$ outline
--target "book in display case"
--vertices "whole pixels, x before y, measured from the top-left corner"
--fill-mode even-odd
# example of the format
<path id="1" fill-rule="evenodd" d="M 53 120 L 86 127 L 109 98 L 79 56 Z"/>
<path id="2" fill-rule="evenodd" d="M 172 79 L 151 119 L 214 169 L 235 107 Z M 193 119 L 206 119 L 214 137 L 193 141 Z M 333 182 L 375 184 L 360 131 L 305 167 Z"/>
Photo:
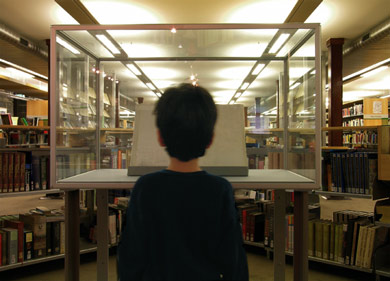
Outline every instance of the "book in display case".
<path id="1" fill-rule="evenodd" d="M 240 153 L 239 161 L 229 167 L 244 167 L 245 173 L 238 175 L 222 172 L 217 173 L 228 178 L 235 187 L 280 188 L 317 189 L 320 185 L 320 116 L 321 98 L 320 75 L 319 26 L 315 24 L 253 25 L 240 24 L 228 25 L 218 24 L 200 25 L 175 25 L 176 33 L 171 32 L 172 25 L 67 26 L 59 26 L 52 29 L 53 43 L 51 65 L 52 78 L 50 131 L 52 139 L 51 154 L 51 186 L 58 188 L 110 188 L 132 187 L 138 176 L 127 176 L 127 167 L 145 166 L 147 153 L 140 153 L 142 145 L 148 141 L 146 131 L 155 129 L 144 125 L 135 112 L 134 132 L 120 124 L 121 96 L 136 100 L 141 96 L 146 104 L 152 105 L 168 86 L 192 81 L 208 89 L 212 94 L 224 91 L 227 104 L 237 106 L 246 100 L 239 97 L 249 96 L 256 108 L 252 126 L 247 127 L 241 119 L 239 126 L 230 126 L 226 121 L 223 129 L 243 139 L 239 143 L 222 140 L 228 154 Z M 250 157 L 255 159 L 256 165 L 249 165 L 245 139 L 247 135 L 256 140 L 257 145 Z M 235 67 L 245 69 L 244 74 L 234 77 L 227 74 L 234 71 Z M 225 167 L 219 163 L 207 162 L 207 166 Z M 272 84 L 271 89 L 262 89 L 262 83 Z M 231 84 L 236 86 L 215 86 L 214 80 L 226 85 Z M 217 71 L 224 73 L 226 77 L 215 75 Z M 266 143 L 272 137 L 272 147 Z M 267 79 L 267 73 L 274 73 L 272 77 Z M 266 117 L 273 123 L 265 122 Z M 170 75 L 169 80 L 163 74 Z M 280 37 L 279 44 L 275 44 Z M 149 51 L 145 52 L 146 45 Z"/>

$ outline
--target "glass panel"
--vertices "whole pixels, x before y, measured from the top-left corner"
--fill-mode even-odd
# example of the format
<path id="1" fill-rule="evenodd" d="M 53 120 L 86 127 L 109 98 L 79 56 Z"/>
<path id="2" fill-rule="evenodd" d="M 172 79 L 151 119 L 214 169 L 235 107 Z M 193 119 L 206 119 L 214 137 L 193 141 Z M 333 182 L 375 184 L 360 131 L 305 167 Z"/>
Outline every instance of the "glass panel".
<path id="1" fill-rule="evenodd" d="M 300 46 L 296 50 L 290 57 L 288 61 L 289 86 L 287 107 L 288 123 L 288 158 L 287 165 L 288 169 L 315 180 L 315 123 L 316 119 L 315 110 L 316 92 L 315 75 L 315 53 L 314 34 L 304 42 L 300 42 Z"/>
<path id="2" fill-rule="evenodd" d="M 56 156 L 57 166 L 56 181 L 91 170 L 96 169 L 96 95 L 97 79 L 96 74 L 93 70 L 97 63 L 91 58 L 70 42 L 66 41 L 66 39 L 57 35 L 57 78 L 56 91 L 57 89 L 56 102 Z"/>
<path id="3" fill-rule="evenodd" d="M 57 159 L 64 171 L 59 170 L 57 178 L 62 178 L 97 168 L 127 168 L 132 144 L 133 124 L 136 102 L 155 103 L 167 87 L 185 82 L 203 86 L 211 92 L 216 103 L 226 104 L 241 103 L 247 108 L 247 152 L 249 167 L 255 169 L 287 169 L 314 179 L 315 113 L 315 56 L 314 31 L 310 29 L 285 28 L 259 29 L 246 29 L 244 25 L 236 25 L 241 29 L 193 29 L 185 26 L 174 33 L 169 28 L 158 30 L 163 25 L 151 25 L 149 30 L 87 30 L 60 31 L 59 35 L 66 44 L 58 43 L 57 106 Z M 119 53 L 100 39 L 100 34 L 107 38 Z"/>

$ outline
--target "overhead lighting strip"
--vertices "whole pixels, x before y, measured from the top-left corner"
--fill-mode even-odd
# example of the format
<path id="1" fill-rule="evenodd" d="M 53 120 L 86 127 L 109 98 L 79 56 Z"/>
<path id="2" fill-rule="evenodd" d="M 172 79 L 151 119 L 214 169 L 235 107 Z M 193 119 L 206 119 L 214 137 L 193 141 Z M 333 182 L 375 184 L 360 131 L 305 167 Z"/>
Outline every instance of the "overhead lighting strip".
<path id="1" fill-rule="evenodd" d="M 104 35 L 102 34 L 97 34 L 96 37 L 100 42 L 114 54 L 119 54 L 121 53 L 117 47 Z"/>
<path id="2" fill-rule="evenodd" d="M 61 38 L 62 37 L 57 36 L 56 38 L 56 42 L 74 54 L 80 54 L 80 53 L 77 49 Z"/>
<path id="3" fill-rule="evenodd" d="M 0 58 L 0 63 L 2 63 L 12 67 L 16 69 L 24 72 L 35 76 L 41 78 L 45 80 L 49 80 L 47 79 L 49 78 L 43 75 L 28 69 L 13 63 Z"/>
<path id="4" fill-rule="evenodd" d="M 390 64 L 390 58 L 387 59 L 375 64 L 361 70 L 344 77 L 342 78 L 343 82 L 347 82 L 349 80 L 360 77 L 361 76 L 364 74 L 374 70 L 382 66 L 384 66 Z"/>

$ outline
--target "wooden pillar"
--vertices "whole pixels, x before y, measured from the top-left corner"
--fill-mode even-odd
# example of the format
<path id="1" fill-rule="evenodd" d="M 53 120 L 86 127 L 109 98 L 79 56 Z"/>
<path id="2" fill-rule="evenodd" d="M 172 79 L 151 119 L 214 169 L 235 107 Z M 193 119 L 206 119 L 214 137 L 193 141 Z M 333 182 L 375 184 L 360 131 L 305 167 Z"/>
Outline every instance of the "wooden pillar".
<path id="1" fill-rule="evenodd" d="M 97 195 L 97 281 L 108 281 L 108 272 L 109 246 L 108 221 L 108 189 L 96 189 Z"/>
<path id="2" fill-rule="evenodd" d="M 327 41 L 328 53 L 328 64 L 329 86 L 329 106 L 328 123 L 329 127 L 337 127 L 342 126 L 342 108 L 343 86 L 342 76 L 343 60 L 342 48 L 344 43 L 344 38 L 332 38 Z M 343 146 L 342 135 L 342 131 L 330 131 L 328 137 L 328 142 L 329 146 Z"/>
<path id="3" fill-rule="evenodd" d="M 285 227 L 286 205 L 286 190 L 274 190 L 275 195 L 274 218 L 274 281 L 285 281 L 285 245 L 286 231 Z"/>

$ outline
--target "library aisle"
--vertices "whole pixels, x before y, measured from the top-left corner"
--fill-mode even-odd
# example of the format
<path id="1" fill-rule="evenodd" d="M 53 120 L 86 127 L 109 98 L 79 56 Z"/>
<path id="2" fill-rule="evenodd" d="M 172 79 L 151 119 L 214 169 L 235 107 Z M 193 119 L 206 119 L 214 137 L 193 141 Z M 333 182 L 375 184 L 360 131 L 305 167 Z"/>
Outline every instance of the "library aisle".
<path id="1" fill-rule="evenodd" d="M 62 259 L 56 261 L 48 262 L 4 272 L 0 272 L 0 281 L 44 281 L 63 280 L 64 272 L 64 263 Z M 324 264 L 316 263 L 311 263 L 309 270 L 309 281 L 353 281 L 374 280 L 372 275 L 367 274 L 346 269 L 332 267 Z M 259 249 L 248 248 L 247 253 L 250 276 L 250 281 L 269 281 L 273 280 L 273 261 L 268 259 L 264 252 L 256 253 Z M 86 254 L 81 256 L 80 277 L 80 281 L 92 281 L 96 280 L 96 253 Z M 109 280 L 112 281 L 116 280 L 116 258 L 115 254 L 111 254 L 109 260 Z M 286 281 L 293 280 L 293 272 L 292 259 L 288 259 L 286 267 Z"/>

